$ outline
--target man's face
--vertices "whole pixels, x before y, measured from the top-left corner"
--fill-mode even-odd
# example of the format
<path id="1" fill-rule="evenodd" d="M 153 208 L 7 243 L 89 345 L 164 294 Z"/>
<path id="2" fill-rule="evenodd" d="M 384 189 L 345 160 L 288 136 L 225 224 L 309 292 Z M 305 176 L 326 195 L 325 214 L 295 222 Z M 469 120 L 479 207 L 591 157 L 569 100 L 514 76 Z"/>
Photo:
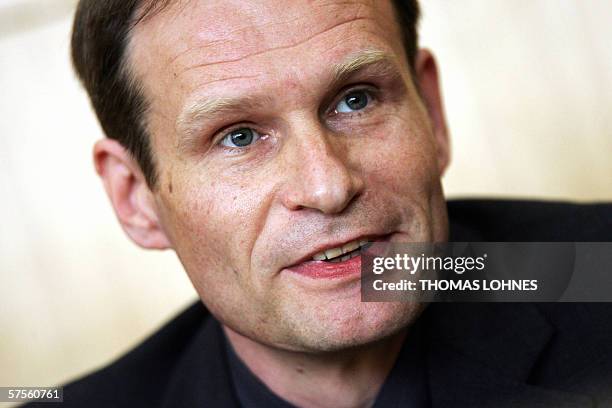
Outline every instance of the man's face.
<path id="1" fill-rule="evenodd" d="M 379 1 L 181 1 L 136 27 L 129 49 L 131 68 L 142 82 L 152 110 L 147 114 L 160 181 L 153 194 L 156 213 L 166 234 L 204 303 L 227 327 L 258 341 L 287 349 L 309 351 L 333 350 L 372 341 L 393 333 L 413 320 L 421 308 L 411 303 L 361 303 L 359 285 L 360 256 L 339 262 L 313 261 L 315 254 L 359 240 L 442 241 L 446 239 L 446 211 L 439 179 L 444 165 L 428 113 L 413 84 L 391 4 Z"/>

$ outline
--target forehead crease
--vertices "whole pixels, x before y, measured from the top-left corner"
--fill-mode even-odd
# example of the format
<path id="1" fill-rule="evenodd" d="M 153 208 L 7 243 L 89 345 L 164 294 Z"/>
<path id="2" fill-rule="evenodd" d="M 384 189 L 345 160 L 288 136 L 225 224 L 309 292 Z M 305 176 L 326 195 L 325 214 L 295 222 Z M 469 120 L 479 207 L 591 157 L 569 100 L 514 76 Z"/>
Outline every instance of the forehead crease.
<path id="1" fill-rule="evenodd" d="M 346 23 L 368 18 L 372 19 L 380 13 L 379 7 L 373 7 L 371 1 L 310 1 L 306 2 L 292 1 L 281 7 L 273 2 L 242 3 L 234 4 L 230 0 L 226 3 L 206 2 L 189 2 L 178 9 L 168 12 L 167 16 L 159 15 L 153 20 L 145 23 L 147 33 L 144 40 L 157 42 L 153 49 L 158 55 L 163 52 L 165 63 L 178 72 L 194 67 L 224 62 L 239 61 L 251 55 L 258 55 L 268 50 L 289 48 L 296 46 Z"/>
<path id="2" fill-rule="evenodd" d="M 245 42 L 260 43 L 261 36 L 262 32 L 254 32 L 254 26 L 247 26 L 227 31 L 222 38 L 213 39 L 209 38 L 202 44 L 187 48 L 181 51 L 174 56 L 170 58 L 170 63 L 175 63 L 183 57 L 188 57 L 188 54 L 192 52 L 202 52 L 208 49 L 213 49 L 227 46 L 232 47 L 239 43 L 244 44 Z M 284 24 L 291 24 L 303 18 L 304 17 L 296 17 L 290 20 L 283 22 L 277 22 L 269 23 L 266 27 L 271 27 Z"/>
<path id="3" fill-rule="evenodd" d="M 278 38 L 279 30 L 283 25 L 294 30 L 285 30 L 284 37 L 293 34 L 307 34 L 316 29 L 313 25 L 313 21 L 328 23 L 340 17 L 355 17 L 369 13 L 362 2 L 356 1 L 347 1 L 343 2 L 333 1 L 324 2 L 302 1 L 291 0 L 281 7 L 273 2 L 259 1 L 257 5 L 241 0 L 237 6 L 230 0 L 220 5 L 209 3 L 209 9 L 202 3 L 197 4 L 193 7 L 183 7 L 181 12 L 183 24 L 192 24 L 198 28 L 197 33 L 192 39 L 199 40 L 204 40 L 209 43 L 222 42 L 226 39 L 239 37 L 246 39 L 256 34 L 266 34 L 267 29 L 269 39 Z M 158 29 L 165 27 L 154 27 Z"/>
<path id="4" fill-rule="evenodd" d="M 225 58 L 218 58 L 204 62 L 191 65 L 183 68 L 182 72 L 187 72 L 194 69 L 203 68 L 215 65 L 222 64 L 235 63 L 250 58 L 276 51 L 284 50 L 299 47 L 320 36 L 346 25 L 356 23 L 362 21 L 373 20 L 368 17 L 356 17 L 348 20 L 337 22 L 327 27 L 320 31 L 295 41 L 288 40 L 273 45 L 268 48 L 262 48 L 254 45 L 253 47 L 242 47 L 242 52 L 234 53 L 230 56 L 226 55 Z M 200 49 L 208 48 L 208 45 L 202 45 Z M 251 50 L 244 50 L 244 48 L 251 48 Z"/>
<path id="5" fill-rule="evenodd" d="M 178 10 L 170 11 L 166 18 L 161 17 L 166 11 L 146 22 L 137 31 L 145 31 L 139 42 L 139 57 L 134 59 L 148 62 L 139 67 L 145 72 L 153 68 L 175 86 L 177 77 L 202 67 L 207 70 L 206 78 L 202 83 L 219 81 L 225 78 L 249 75 L 248 68 L 242 60 L 271 52 L 297 47 L 334 30 L 357 23 L 360 29 L 345 31 L 351 38 L 365 33 L 387 36 L 388 11 L 377 3 L 368 0 L 358 1 L 331 1 L 308 2 L 306 10 L 294 7 L 293 2 L 286 8 L 294 10 L 277 12 L 278 6 L 266 18 L 259 16 L 242 19 L 237 10 L 225 19 L 218 18 L 210 24 L 204 21 L 209 10 L 203 8 L 210 2 L 187 2 Z M 339 38 L 329 42 L 326 52 L 346 43 Z M 229 9 L 243 9 L 228 1 Z M 217 26 L 228 26 L 219 32 Z M 196 78 L 203 78 L 201 74 L 195 72 Z M 182 28 L 169 31 L 172 26 Z M 239 33 L 232 37 L 226 33 Z M 156 60 L 163 64 L 152 64 Z M 326 44 L 318 44 L 319 49 Z M 295 23 L 304 20 L 303 24 Z M 280 25 L 286 25 L 285 30 Z"/>

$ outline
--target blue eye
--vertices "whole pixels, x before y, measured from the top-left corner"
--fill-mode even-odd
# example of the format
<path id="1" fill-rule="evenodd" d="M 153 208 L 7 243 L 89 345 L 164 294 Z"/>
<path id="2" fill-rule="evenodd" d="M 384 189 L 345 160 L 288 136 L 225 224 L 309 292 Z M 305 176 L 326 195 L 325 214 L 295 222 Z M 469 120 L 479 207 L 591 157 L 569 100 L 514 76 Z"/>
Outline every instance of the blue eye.
<path id="1" fill-rule="evenodd" d="M 261 136 L 254 130 L 250 128 L 241 128 L 232 131 L 225 135 L 223 139 L 220 141 L 221 145 L 228 147 L 235 148 L 246 147 L 258 140 Z"/>
<path id="2" fill-rule="evenodd" d="M 349 113 L 361 110 L 365 108 L 370 102 L 370 95 L 365 91 L 359 90 L 357 91 L 353 91 L 345 95 L 341 101 L 336 105 L 335 110 L 338 113 Z"/>

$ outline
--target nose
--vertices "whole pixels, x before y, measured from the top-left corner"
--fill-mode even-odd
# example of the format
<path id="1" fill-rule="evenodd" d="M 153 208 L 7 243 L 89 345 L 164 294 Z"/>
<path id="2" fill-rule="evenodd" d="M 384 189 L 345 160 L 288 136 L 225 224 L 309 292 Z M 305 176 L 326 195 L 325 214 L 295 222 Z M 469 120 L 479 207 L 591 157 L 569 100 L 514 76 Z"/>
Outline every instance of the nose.
<path id="1" fill-rule="evenodd" d="M 283 168 L 286 182 L 281 193 L 283 205 L 290 210 L 312 209 L 327 214 L 341 213 L 363 190 L 364 183 L 357 167 L 349 162 L 350 154 L 350 147 L 346 147 L 346 138 L 342 143 L 334 138 L 344 138 L 348 136 L 336 136 L 317 126 L 295 132 L 294 136 L 286 147 L 288 151 Z"/>

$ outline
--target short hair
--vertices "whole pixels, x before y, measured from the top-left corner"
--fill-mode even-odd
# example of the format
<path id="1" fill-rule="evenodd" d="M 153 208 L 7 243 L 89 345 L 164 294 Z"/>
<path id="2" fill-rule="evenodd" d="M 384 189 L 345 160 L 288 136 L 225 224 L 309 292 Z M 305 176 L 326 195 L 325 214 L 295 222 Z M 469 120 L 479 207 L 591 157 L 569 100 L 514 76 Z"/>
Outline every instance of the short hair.
<path id="1" fill-rule="evenodd" d="M 106 136 L 119 142 L 135 159 L 144 175 L 148 186 L 153 189 L 157 183 L 157 172 L 147 127 L 146 115 L 149 105 L 140 83 L 129 69 L 127 62 L 126 53 L 131 31 L 137 24 L 159 12 L 173 0 L 80 0 L 76 10 L 73 26 L 71 44 L 72 61 L 77 74 L 87 92 L 101 126 Z M 418 46 L 417 26 L 420 14 L 418 0 L 393 0 L 397 19 L 402 31 L 402 40 L 410 68 L 414 71 L 414 64 Z"/>

